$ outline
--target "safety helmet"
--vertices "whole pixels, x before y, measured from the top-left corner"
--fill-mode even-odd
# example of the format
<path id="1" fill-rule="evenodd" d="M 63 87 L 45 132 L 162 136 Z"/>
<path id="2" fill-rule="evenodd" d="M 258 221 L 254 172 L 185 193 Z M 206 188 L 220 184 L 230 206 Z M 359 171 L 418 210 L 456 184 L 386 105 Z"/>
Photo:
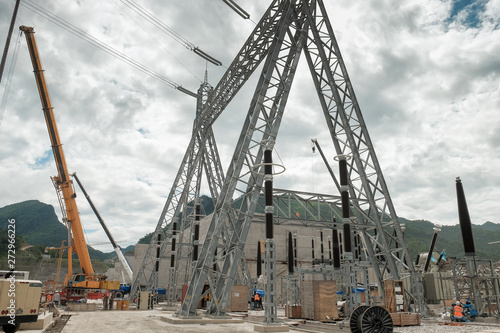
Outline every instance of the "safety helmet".
<path id="1" fill-rule="evenodd" d="M 456 305 L 460 306 L 458 305 L 461 305 L 461 303 L 462 302 L 458 301 L 457 300 Z"/>
<path id="2" fill-rule="evenodd" d="M 471 301 L 470 300 L 466 300 L 466 304 L 471 304 Z"/>

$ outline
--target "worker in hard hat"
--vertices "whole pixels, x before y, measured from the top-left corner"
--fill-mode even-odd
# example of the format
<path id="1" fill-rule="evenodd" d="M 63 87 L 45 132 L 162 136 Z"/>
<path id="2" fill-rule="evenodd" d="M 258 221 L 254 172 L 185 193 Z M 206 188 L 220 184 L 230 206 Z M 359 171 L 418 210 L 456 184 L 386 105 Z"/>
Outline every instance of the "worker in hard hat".
<path id="1" fill-rule="evenodd" d="M 259 293 L 255 293 L 254 297 L 255 307 L 256 308 L 262 308 L 262 306 L 261 295 Z"/>
<path id="2" fill-rule="evenodd" d="M 476 315 L 477 317 L 477 312 L 474 308 L 470 300 L 468 298 L 463 306 L 464 310 L 464 315 L 469 319 L 475 319 Z"/>
<path id="3" fill-rule="evenodd" d="M 456 304 L 454 301 L 451 305 L 451 308 L 449 310 L 450 315 L 450 319 L 451 321 L 455 321 L 454 314 L 454 308 L 456 305 Z"/>
<path id="4" fill-rule="evenodd" d="M 453 313 L 454 317 L 454 320 L 458 322 L 470 322 L 470 321 L 464 314 L 462 305 L 460 301 L 457 301 L 455 305 Z"/>

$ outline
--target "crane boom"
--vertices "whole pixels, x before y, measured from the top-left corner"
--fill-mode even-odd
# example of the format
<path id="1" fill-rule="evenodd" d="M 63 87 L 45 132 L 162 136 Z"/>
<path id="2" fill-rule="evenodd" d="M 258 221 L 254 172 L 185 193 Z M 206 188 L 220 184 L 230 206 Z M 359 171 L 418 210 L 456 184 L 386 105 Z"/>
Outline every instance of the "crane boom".
<path id="1" fill-rule="evenodd" d="M 38 88 L 44 114 L 58 173 L 57 177 L 54 178 L 62 193 L 68 221 L 70 224 L 73 237 L 73 247 L 76 251 L 83 272 L 86 277 L 95 276 L 88 251 L 86 242 L 81 223 L 75 198 L 76 198 L 70 178 L 65 159 L 61 141 L 59 136 L 47 87 L 34 35 L 34 27 L 20 26 L 20 30 L 25 34 L 34 71 L 35 78 Z"/>
<path id="2" fill-rule="evenodd" d="M 71 175 L 74 177 L 92 209 L 96 216 L 109 239 L 121 263 L 123 268 L 127 274 L 131 282 L 133 282 L 133 273 L 132 269 L 130 265 L 123 254 L 119 245 L 115 241 L 105 223 L 103 219 L 84 188 L 75 172 Z"/>

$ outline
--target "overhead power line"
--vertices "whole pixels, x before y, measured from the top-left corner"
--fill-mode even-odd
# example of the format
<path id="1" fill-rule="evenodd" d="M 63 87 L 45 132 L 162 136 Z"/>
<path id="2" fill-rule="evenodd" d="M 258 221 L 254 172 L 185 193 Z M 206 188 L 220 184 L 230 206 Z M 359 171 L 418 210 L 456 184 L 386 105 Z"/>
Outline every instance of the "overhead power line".
<path id="1" fill-rule="evenodd" d="M 250 15 L 237 4 L 232 0 L 223 0 L 224 4 L 225 3 L 234 11 L 239 15 L 245 19 L 249 19 L 250 17 Z"/>
<path id="2" fill-rule="evenodd" d="M 196 98 L 199 95 L 184 88 L 180 85 L 160 74 L 150 69 L 108 45 L 82 30 L 74 26 L 70 23 L 29 0 L 26 0 L 20 3 L 28 9 L 44 17 L 50 21 L 78 37 L 109 54 L 115 57 L 142 72 L 154 78 L 171 87 Z"/>
<path id="3" fill-rule="evenodd" d="M 9 29 L 8 33 L 4 50 L 0 64 L 0 82 L 1 82 L 4 69 L 7 57 L 10 44 L 10 42 L 17 15 L 18 10 L 20 2 L 20 0 L 17 0 L 14 9 Z"/>
<path id="4" fill-rule="evenodd" d="M 130 0 L 120 0 L 122 3 L 157 27 L 159 29 L 179 43 L 199 56 L 213 64 L 217 66 L 221 66 L 222 64 L 220 61 L 209 55 L 196 46 L 173 29 L 168 26 L 145 9 L 141 6 Z"/>

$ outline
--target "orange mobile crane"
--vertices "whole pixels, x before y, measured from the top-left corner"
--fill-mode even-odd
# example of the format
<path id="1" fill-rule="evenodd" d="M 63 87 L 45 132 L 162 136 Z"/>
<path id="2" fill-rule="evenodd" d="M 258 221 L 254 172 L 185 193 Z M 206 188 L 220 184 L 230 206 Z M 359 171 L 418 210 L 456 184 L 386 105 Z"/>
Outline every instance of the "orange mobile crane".
<path id="1" fill-rule="evenodd" d="M 34 28 L 24 26 L 20 26 L 20 30 L 25 34 L 34 71 L 34 74 L 37 85 L 48 130 L 58 173 L 57 177 L 51 177 L 57 193 L 63 214 L 63 218 L 70 234 L 68 241 L 68 274 L 64 281 L 63 286 L 67 288 L 72 288 L 78 295 L 82 295 L 82 290 L 74 290 L 79 288 L 92 289 L 118 289 L 119 285 L 119 281 L 106 281 L 106 276 L 96 274 L 93 269 L 86 242 L 75 198 L 76 197 L 67 167 L 52 108 L 37 47 L 34 36 Z M 71 263 L 72 250 L 76 251 L 81 266 L 82 272 L 77 274 L 73 277 Z"/>

